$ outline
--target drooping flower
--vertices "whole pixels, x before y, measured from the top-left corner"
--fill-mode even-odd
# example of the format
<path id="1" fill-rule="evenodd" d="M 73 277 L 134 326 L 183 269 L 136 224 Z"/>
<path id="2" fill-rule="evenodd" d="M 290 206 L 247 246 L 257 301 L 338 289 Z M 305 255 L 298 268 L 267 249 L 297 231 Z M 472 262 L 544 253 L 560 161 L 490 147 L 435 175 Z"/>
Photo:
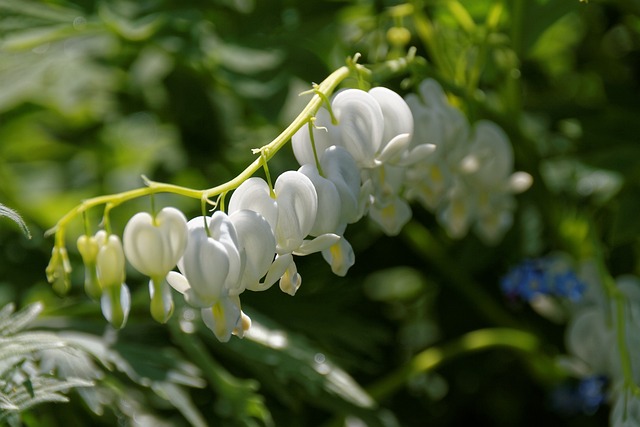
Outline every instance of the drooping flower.
<path id="1" fill-rule="evenodd" d="M 278 177 L 272 192 L 265 180 L 256 177 L 250 178 L 240 185 L 233 193 L 229 203 L 229 214 L 245 209 L 252 210 L 262 215 L 270 225 L 276 241 L 276 256 L 274 271 L 283 271 L 283 279 L 287 273 L 287 283 L 296 286 L 285 286 L 287 293 L 294 294 L 300 283 L 299 277 L 291 254 L 306 255 L 323 250 L 337 242 L 339 236 L 329 233 L 320 235 L 311 240 L 306 239 L 315 224 L 318 207 L 318 198 L 316 190 L 310 179 L 299 171 L 286 171 Z M 272 278 L 273 274 L 266 277 Z"/>
<path id="2" fill-rule="evenodd" d="M 187 223 L 189 231 L 187 246 L 182 257 L 177 264 L 180 273 L 173 271 L 168 274 L 167 281 L 174 289 L 183 294 L 187 303 L 194 307 L 202 309 L 203 316 L 207 325 L 220 341 L 227 341 L 232 333 L 242 327 L 242 317 L 238 295 L 244 290 L 242 278 L 244 267 L 240 253 L 240 244 L 234 224 L 224 212 L 217 211 L 210 217 L 195 217 Z"/>
<path id="3" fill-rule="evenodd" d="M 102 312 L 106 319 L 116 328 L 121 328 L 125 325 L 130 309 L 130 294 L 128 288 L 124 282 L 125 278 L 125 256 L 120 239 L 115 234 L 108 234 L 106 231 L 102 230 L 96 233 L 95 238 L 99 248 L 96 258 L 96 272 L 98 282 L 102 290 L 101 303 Z"/>
<path id="4" fill-rule="evenodd" d="M 440 85 L 435 80 L 427 79 L 420 84 L 417 94 L 410 94 L 405 98 L 415 119 L 414 136 L 411 145 L 428 143 L 434 145 L 436 150 L 422 161 L 409 166 L 406 175 L 406 196 L 411 200 L 417 200 L 427 209 L 435 213 L 440 223 L 452 238 L 463 238 L 471 228 L 488 245 L 497 243 L 512 225 L 515 202 L 513 195 L 525 190 L 532 184 L 531 176 L 524 172 L 512 172 L 514 164 L 513 151 L 508 138 L 504 131 L 494 123 L 486 120 L 479 121 L 471 128 L 464 115 L 450 104 Z"/>
<path id="5" fill-rule="evenodd" d="M 65 247 L 56 244 L 52 250 L 51 258 L 46 268 L 47 281 L 52 284 L 52 287 L 56 293 L 61 295 L 66 293 L 70 287 L 70 279 L 69 277 L 72 270 L 67 251 Z"/>
<path id="6" fill-rule="evenodd" d="M 271 286 L 277 279 L 270 283 L 260 282 L 262 278 L 278 266 L 274 261 L 276 250 L 276 242 L 271 227 L 265 218 L 260 214 L 254 211 L 246 209 L 242 209 L 231 213 L 229 217 L 237 232 L 240 251 L 244 266 L 242 277 L 242 286 L 247 289 L 254 291 L 264 290 Z M 278 277 L 282 275 L 284 271 L 281 271 Z"/>
<path id="7" fill-rule="evenodd" d="M 153 217 L 145 212 L 138 213 L 131 218 L 124 229 L 123 240 L 125 254 L 130 263 L 140 272 L 150 277 L 151 312 L 154 319 L 162 323 L 166 323 L 173 311 L 173 303 L 168 283 L 166 281 L 166 276 L 176 265 L 186 248 L 188 231 L 186 218 L 182 212 L 172 207 L 165 207 Z"/>
<path id="8" fill-rule="evenodd" d="M 85 292 L 92 298 L 96 300 L 101 298 L 102 293 L 102 289 L 98 281 L 96 268 L 97 256 L 100 248 L 95 236 L 83 234 L 78 238 L 77 243 L 78 250 L 82 258 L 85 269 L 85 285 L 84 283 Z"/>

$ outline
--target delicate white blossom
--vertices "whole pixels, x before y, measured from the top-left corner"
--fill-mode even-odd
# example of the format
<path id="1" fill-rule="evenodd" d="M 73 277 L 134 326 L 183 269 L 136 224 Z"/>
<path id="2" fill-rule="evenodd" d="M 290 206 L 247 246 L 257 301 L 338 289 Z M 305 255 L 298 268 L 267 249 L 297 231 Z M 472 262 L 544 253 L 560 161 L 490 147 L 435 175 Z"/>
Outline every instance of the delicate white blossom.
<path id="1" fill-rule="evenodd" d="M 95 238 L 99 248 L 96 258 L 96 272 L 98 282 L 102 290 L 101 303 L 102 312 L 105 317 L 114 327 L 119 328 L 123 327 L 126 322 L 130 308 L 130 294 L 128 288 L 124 282 L 125 278 L 125 257 L 120 239 L 115 234 L 108 234 L 106 231 L 102 230 L 96 233 Z"/>
<path id="2" fill-rule="evenodd" d="M 234 331 L 243 331 L 240 304 L 238 296 L 244 289 L 242 278 L 244 266 L 240 254 L 238 237 L 234 225 L 226 213 L 217 211 L 210 217 L 195 217 L 188 222 L 189 233 L 187 246 L 183 256 L 178 263 L 180 273 L 172 271 L 167 277 L 168 282 L 174 289 L 183 294 L 187 303 L 202 310 L 203 316 L 207 325 L 220 341 L 227 341 Z"/>
<path id="3" fill-rule="evenodd" d="M 154 217 L 146 212 L 139 212 L 131 218 L 124 229 L 123 240 L 125 254 L 130 263 L 140 272 L 150 277 L 149 285 L 151 300 L 151 311 L 153 318 L 162 323 L 167 322 L 173 311 L 173 303 L 170 290 L 166 278 L 168 272 L 174 268 L 186 248 L 188 231 L 186 218 L 182 212 L 172 207 L 164 207 Z"/>

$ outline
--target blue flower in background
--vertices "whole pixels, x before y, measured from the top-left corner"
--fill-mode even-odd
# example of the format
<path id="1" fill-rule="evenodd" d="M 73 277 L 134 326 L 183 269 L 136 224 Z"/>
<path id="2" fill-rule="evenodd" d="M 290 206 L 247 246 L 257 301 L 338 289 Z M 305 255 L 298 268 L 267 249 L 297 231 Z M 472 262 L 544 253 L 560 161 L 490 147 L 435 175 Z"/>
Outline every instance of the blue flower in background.
<path id="1" fill-rule="evenodd" d="M 549 295 L 566 298 L 575 301 L 579 300 L 586 290 L 586 286 L 569 267 L 561 265 L 556 257 L 545 257 L 547 258 L 528 259 L 510 270 L 501 280 L 501 288 L 504 294 L 510 299 L 519 299 L 530 301 L 539 295 Z"/>
<path id="2" fill-rule="evenodd" d="M 564 384 L 554 390 L 551 396 L 552 404 L 556 411 L 569 415 L 574 415 L 580 413 L 591 415 L 595 413 L 606 401 L 607 395 L 607 389 L 609 382 L 607 377 L 603 375 L 593 375 L 582 378 L 576 382 Z"/>
<path id="3" fill-rule="evenodd" d="M 557 296 L 565 297 L 573 301 L 577 301 L 581 299 L 586 289 L 585 283 L 580 280 L 573 271 L 567 270 L 565 272 L 555 275 L 554 280 L 553 287 Z"/>

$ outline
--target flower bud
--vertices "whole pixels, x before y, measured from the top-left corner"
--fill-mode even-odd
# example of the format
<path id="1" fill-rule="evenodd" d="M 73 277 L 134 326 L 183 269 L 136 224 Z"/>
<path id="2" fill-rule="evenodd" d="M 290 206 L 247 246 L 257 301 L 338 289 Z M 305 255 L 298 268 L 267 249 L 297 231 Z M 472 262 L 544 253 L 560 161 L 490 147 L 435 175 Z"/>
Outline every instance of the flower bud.
<path id="1" fill-rule="evenodd" d="M 77 246 L 83 261 L 85 268 L 85 284 L 84 282 L 85 292 L 93 299 L 98 299 L 101 297 L 102 291 L 97 275 L 96 265 L 99 248 L 98 242 L 94 236 L 82 235 L 77 239 Z"/>
<path id="2" fill-rule="evenodd" d="M 70 281 L 69 276 L 71 272 L 71 265 L 69 261 L 67 252 L 65 247 L 56 245 L 53 249 L 51 258 L 46 270 L 47 279 L 56 293 L 63 295 L 70 289 Z"/>

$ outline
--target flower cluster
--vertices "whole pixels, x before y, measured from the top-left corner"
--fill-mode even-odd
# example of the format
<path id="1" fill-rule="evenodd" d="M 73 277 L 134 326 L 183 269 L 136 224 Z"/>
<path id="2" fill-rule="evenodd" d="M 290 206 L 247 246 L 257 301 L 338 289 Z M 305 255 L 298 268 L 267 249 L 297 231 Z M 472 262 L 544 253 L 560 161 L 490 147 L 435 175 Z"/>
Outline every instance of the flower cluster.
<path id="1" fill-rule="evenodd" d="M 234 334 L 241 336 L 249 328 L 250 320 L 241 310 L 240 294 L 246 291 L 264 291 L 278 282 L 282 291 L 294 296 L 302 282 L 294 257 L 320 252 L 335 274 L 344 276 L 355 261 L 353 249 L 344 236 L 347 226 L 367 215 L 389 235 L 396 235 L 411 218 L 410 199 L 429 200 L 429 206 L 445 205 L 439 216 L 458 237 L 465 226 L 458 222 L 463 214 L 465 223 L 475 220 L 488 240 L 495 240 L 511 222 L 504 219 L 513 207 L 512 193 L 525 188 L 521 174 L 511 175 L 513 155 L 506 136 L 494 123 L 481 122 L 470 137 L 462 114 L 448 105 L 440 88 L 431 80 L 420 86 L 429 104 L 421 105 L 414 96 L 407 101 L 390 89 L 377 87 L 367 91 L 352 89 L 340 90 L 325 108 L 291 137 L 293 150 L 300 167 L 283 173 L 273 182 L 257 177 L 248 177 L 233 191 L 226 210 L 188 220 L 178 209 L 167 207 L 154 214 L 141 212 L 132 217 L 125 228 L 122 240 L 104 231 L 79 237 L 78 247 L 86 267 L 85 288 L 89 295 L 100 300 L 104 316 L 115 326 L 122 327 L 126 322 L 130 304 L 130 293 L 124 281 L 125 258 L 138 271 L 149 277 L 150 309 L 153 319 L 165 323 L 174 310 L 172 289 L 182 294 L 187 304 L 200 310 L 205 323 L 222 342 Z M 457 197 L 472 200 L 461 214 Z M 425 114 L 431 120 L 414 127 L 414 113 L 423 121 Z M 51 274 L 54 279 L 62 274 L 51 268 Z M 428 189 L 434 197 L 428 198 L 424 189 Z"/>
<path id="2" fill-rule="evenodd" d="M 417 200 L 428 210 L 435 213 L 440 223 L 452 238 L 464 237 L 472 227 L 477 235 L 487 244 L 495 244 L 512 225 L 515 206 L 514 195 L 527 189 L 532 183 L 532 177 L 526 172 L 513 172 L 514 157 L 512 148 L 504 131 L 493 122 L 481 119 L 472 128 L 463 114 L 449 103 L 440 85 L 435 80 L 427 79 L 420 84 L 418 94 L 409 94 L 406 99 L 416 123 L 414 141 L 432 144 L 437 148 L 425 161 L 410 167 L 406 174 L 407 197 L 412 200 Z"/>

